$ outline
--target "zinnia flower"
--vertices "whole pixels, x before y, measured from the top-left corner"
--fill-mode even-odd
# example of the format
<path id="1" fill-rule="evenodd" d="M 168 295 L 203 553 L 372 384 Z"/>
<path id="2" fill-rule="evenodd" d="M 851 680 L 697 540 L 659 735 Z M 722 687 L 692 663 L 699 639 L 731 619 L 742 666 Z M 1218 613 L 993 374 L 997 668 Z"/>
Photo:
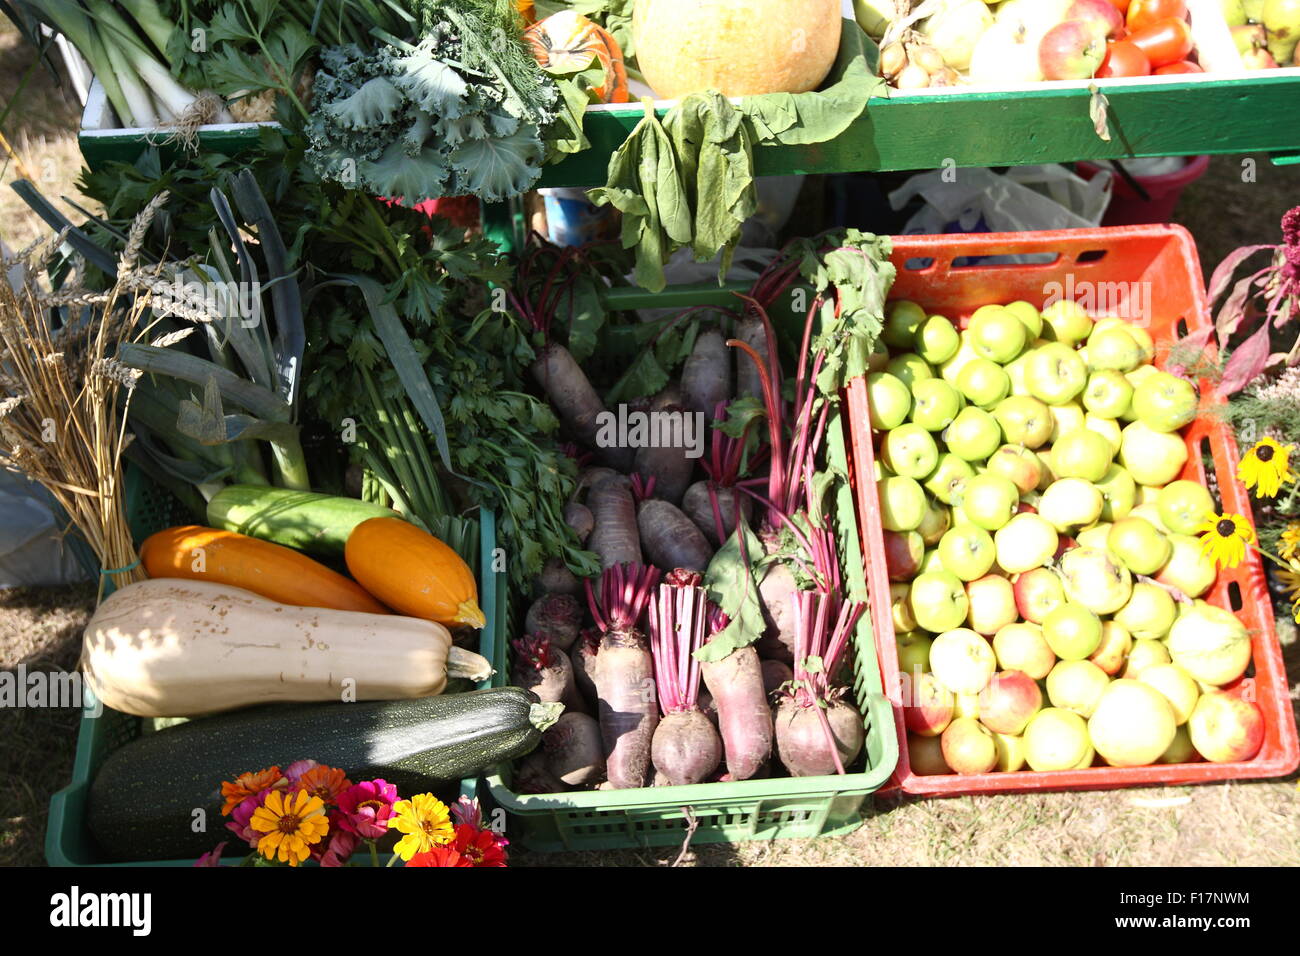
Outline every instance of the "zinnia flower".
<path id="1" fill-rule="evenodd" d="M 273 791 L 266 789 L 243 800 L 233 811 L 232 822 L 226 823 L 226 828 L 248 844 L 252 848 L 256 848 L 262 834 L 253 829 L 251 822 L 253 814 L 264 804 L 266 797 Z"/>
<path id="2" fill-rule="evenodd" d="M 476 828 L 483 828 L 481 807 L 477 798 L 471 799 L 462 794 L 450 808 L 451 816 L 456 824 L 467 824 Z"/>
<path id="3" fill-rule="evenodd" d="M 296 788 L 319 798 L 328 805 L 336 803 L 339 795 L 352 785 L 343 770 L 322 765 L 316 765 L 307 770 L 298 778 Z"/>
<path id="4" fill-rule="evenodd" d="M 1203 542 L 1202 552 L 1222 568 L 1236 567 L 1245 557 L 1246 545 L 1253 541 L 1254 533 L 1248 521 L 1239 514 L 1209 515 L 1206 521 L 1197 529 Z"/>
<path id="5" fill-rule="evenodd" d="M 393 850 L 402 860 L 408 861 L 415 855 L 449 843 L 455 837 L 447 806 L 431 794 L 418 794 L 408 800 L 402 800 L 394 804 L 389 826 L 404 834 Z"/>
<path id="6" fill-rule="evenodd" d="M 1295 480 L 1296 476 L 1289 471 L 1289 455 L 1295 449 L 1293 445 L 1281 445 L 1272 437 L 1263 437 L 1247 454 L 1238 465 L 1237 476 L 1248 490 L 1253 488 L 1257 498 L 1275 497 L 1284 483 Z"/>
<path id="7" fill-rule="evenodd" d="M 504 867 L 508 864 L 506 854 L 495 833 L 490 830 L 482 830 L 466 824 L 459 824 L 455 830 L 455 839 L 452 846 L 461 856 L 469 860 L 471 865 L 477 867 Z"/>
<path id="8" fill-rule="evenodd" d="M 428 867 L 470 867 L 475 865 L 450 846 L 438 846 L 429 850 L 416 854 L 406 861 L 405 866 Z"/>
<path id="9" fill-rule="evenodd" d="M 248 797 L 267 789 L 281 789 L 287 787 L 288 782 L 277 765 L 254 773 L 246 773 L 239 776 L 234 783 L 222 781 L 221 790 L 225 802 L 220 815 L 226 816 Z"/>
<path id="10" fill-rule="evenodd" d="M 212 850 L 205 853 L 194 863 L 194 867 L 219 867 L 221 856 L 228 841 L 222 841 Z"/>
<path id="11" fill-rule="evenodd" d="M 299 780 L 305 773 L 315 767 L 320 766 L 316 760 L 305 759 L 294 762 L 284 769 L 283 773 L 291 789 L 297 786 Z"/>
<path id="12" fill-rule="evenodd" d="M 1279 556 L 1287 561 L 1293 561 L 1300 550 L 1300 522 L 1292 521 L 1282 532 L 1279 539 Z"/>
<path id="13" fill-rule="evenodd" d="M 331 831 L 327 847 L 319 860 L 321 867 L 342 867 L 346 864 L 361 842 L 360 838 L 356 835 L 339 828 Z"/>
<path id="14" fill-rule="evenodd" d="M 286 795 L 274 790 L 267 795 L 265 804 L 253 813 L 252 828 L 263 835 L 256 847 L 267 859 L 278 859 L 295 867 L 310 856 L 310 846 L 321 841 L 329 830 L 324 801 L 303 791 Z"/>
<path id="15" fill-rule="evenodd" d="M 387 833 L 394 806 L 398 799 L 397 787 L 381 779 L 354 784 L 338 796 L 339 824 L 342 829 L 368 840 L 378 840 Z"/>

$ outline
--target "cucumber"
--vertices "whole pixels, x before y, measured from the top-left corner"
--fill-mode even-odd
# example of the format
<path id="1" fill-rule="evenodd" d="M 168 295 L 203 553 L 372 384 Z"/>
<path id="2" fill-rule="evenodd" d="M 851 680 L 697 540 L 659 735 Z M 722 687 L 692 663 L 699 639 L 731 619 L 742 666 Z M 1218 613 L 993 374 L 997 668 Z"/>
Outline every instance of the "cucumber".
<path id="1" fill-rule="evenodd" d="M 505 687 L 412 700 L 298 705 L 270 705 L 189 722 L 140 737 L 109 754 L 90 785 L 87 824 L 102 849 L 114 860 L 194 859 L 231 835 L 224 826 L 220 785 L 242 774 L 307 758 L 345 770 L 353 783 L 380 777 L 395 785 L 403 799 L 422 792 L 439 792 L 454 800 L 455 782 L 533 751 L 563 709 L 561 705 L 539 703 L 537 696 L 521 688 Z M 240 852 L 237 840 L 230 853 Z"/>
<path id="2" fill-rule="evenodd" d="M 209 526 L 266 540 L 307 553 L 325 557 L 342 557 L 348 536 L 359 523 L 374 517 L 403 517 L 391 509 L 351 498 L 255 485 L 232 485 L 218 492 L 208 503 L 207 518 Z"/>

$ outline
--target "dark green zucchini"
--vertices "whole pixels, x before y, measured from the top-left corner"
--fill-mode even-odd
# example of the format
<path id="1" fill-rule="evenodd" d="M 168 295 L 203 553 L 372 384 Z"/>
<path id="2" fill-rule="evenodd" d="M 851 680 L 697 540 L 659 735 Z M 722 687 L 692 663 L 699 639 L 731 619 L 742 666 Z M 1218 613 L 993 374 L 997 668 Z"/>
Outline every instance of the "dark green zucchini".
<path id="1" fill-rule="evenodd" d="M 561 705 L 540 703 L 536 695 L 520 688 L 506 687 L 415 700 L 266 706 L 192 721 L 142 736 L 108 755 L 91 784 L 87 813 L 90 830 L 104 851 L 116 860 L 152 860 L 196 857 L 228 836 L 221 814 L 220 784 L 244 773 L 308 758 L 346 771 L 353 782 L 380 777 L 396 785 L 402 797 L 434 791 L 532 751 L 563 709 Z"/>

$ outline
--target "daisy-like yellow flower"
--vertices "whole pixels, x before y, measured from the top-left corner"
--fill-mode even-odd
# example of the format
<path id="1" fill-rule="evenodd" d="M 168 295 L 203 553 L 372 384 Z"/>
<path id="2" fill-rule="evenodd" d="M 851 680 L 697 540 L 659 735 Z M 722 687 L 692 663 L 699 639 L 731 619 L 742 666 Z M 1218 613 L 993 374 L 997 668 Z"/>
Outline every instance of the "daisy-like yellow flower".
<path id="1" fill-rule="evenodd" d="M 1211 515 L 1197 530 L 1202 540 L 1202 551 L 1214 561 L 1220 568 L 1236 567 L 1245 557 L 1246 545 L 1254 541 L 1254 532 L 1248 521 L 1242 515 L 1236 514 Z"/>
<path id="2" fill-rule="evenodd" d="M 1257 498 L 1275 497 L 1283 484 L 1295 480 L 1297 476 L 1289 471 L 1289 456 L 1296 446 L 1280 444 L 1270 436 L 1259 440 L 1238 464 L 1237 476 L 1248 490 L 1253 488 Z"/>
<path id="3" fill-rule="evenodd" d="M 455 832 L 447 806 L 431 794 L 417 794 L 408 800 L 400 800 L 392 806 L 394 814 L 389 820 L 389 829 L 396 829 L 405 835 L 395 845 L 394 852 L 404 861 L 408 861 L 415 855 L 449 843 L 455 838 Z"/>
<path id="4" fill-rule="evenodd" d="M 264 805 L 255 811 L 250 822 L 251 829 L 263 834 L 256 848 L 268 859 L 277 859 L 295 867 L 310 856 L 310 846 L 321 841 L 328 831 L 328 821 L 324 801 L 304 791 L 286 795 L 277 790 L 268 794 Z"/>
<path id="5" fill-rule="evenodd" d="M 1277 572 L 1280 581 L 1288 593 L 1288 597 L 1292 602 L 1292 611 L 1296 621 L 1300 624 L 1300 573 L 1296 570 L 1288 570 L 1284 569 Z M 1292 568 L 1298 567 L 1293 561 Z"/>
<path id="6" fill-rule="evenodd" d="M 1295 560 L 1300 549 L 1300 522 L 1291 522 L 1280 535 L 1278 552 L 1280 557 L 1289 562 Z"/>

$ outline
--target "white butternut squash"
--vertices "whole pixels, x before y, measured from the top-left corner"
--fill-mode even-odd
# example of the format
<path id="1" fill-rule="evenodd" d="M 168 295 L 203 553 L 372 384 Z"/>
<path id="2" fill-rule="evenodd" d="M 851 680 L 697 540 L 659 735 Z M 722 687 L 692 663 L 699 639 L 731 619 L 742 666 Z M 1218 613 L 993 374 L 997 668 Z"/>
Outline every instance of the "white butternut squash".
<path id="1" fill-rule="evenodd" d="M 448 629 L 429 620 L 278 604 L 242 589 L 204 581 L 157 579 L 134 583 L 114 593 L 96 611 L 84 633 L 82 665 L 92 689 L 108 707 L 138 716 L 195 716 L 263 703 L 416 698 L 441 694 L 450 676 L 482 681 L 493 672 L 486 659 L 454 646 Z"/>

